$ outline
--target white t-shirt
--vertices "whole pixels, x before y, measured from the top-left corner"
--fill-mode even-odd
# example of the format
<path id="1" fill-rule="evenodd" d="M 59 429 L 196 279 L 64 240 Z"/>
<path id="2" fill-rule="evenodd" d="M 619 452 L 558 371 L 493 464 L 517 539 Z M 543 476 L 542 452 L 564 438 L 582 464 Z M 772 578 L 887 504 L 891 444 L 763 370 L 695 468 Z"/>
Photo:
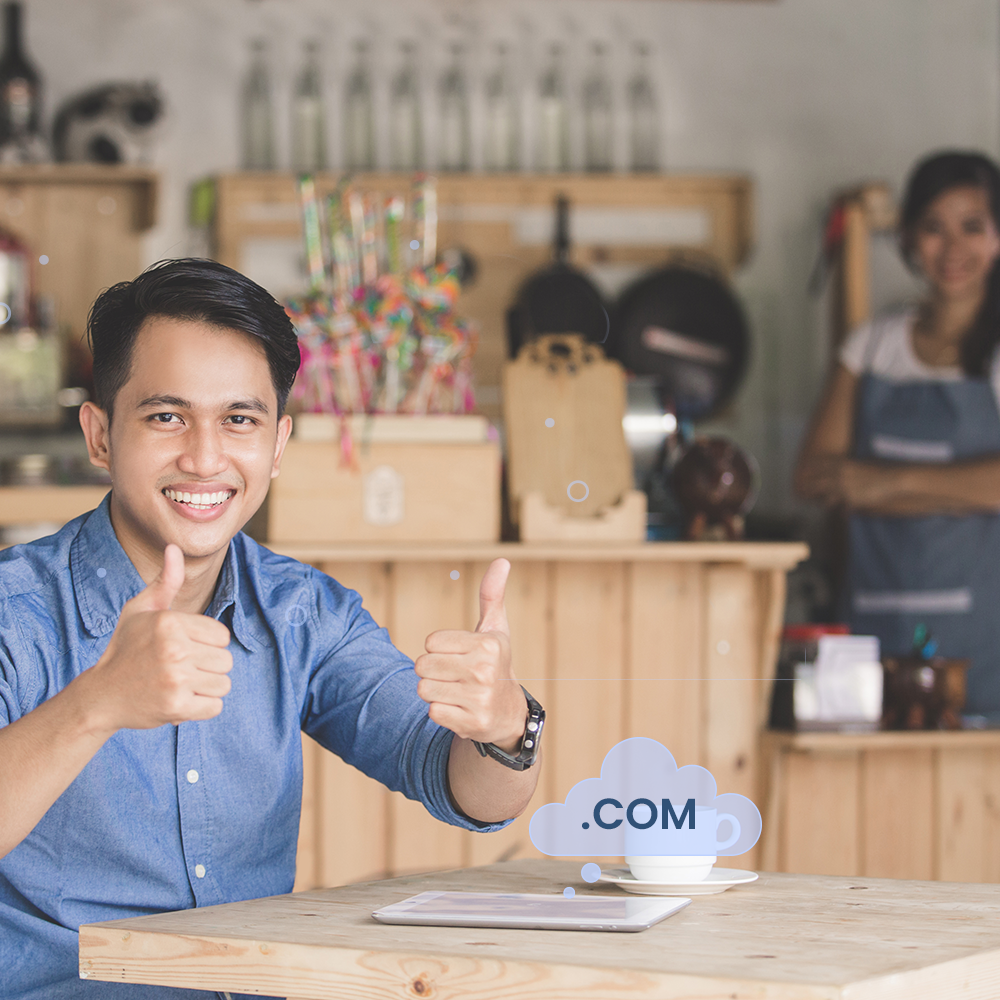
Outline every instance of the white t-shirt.
<path id="1" fill-rule="evenodd" d="M 922 361 L 914 351 L 911 333 L 917 309 L 911 308 L 885 315 L 860 325 L 850 332 L 840 350 L 839 361 L 851 372 L 858 375 L 864 370 L 891 381 L 915 381 L 926 380 L 957 381 L 967 377 L 960 366 L 931 366 Z M 990 380 L 1000 406 L 1000 351 L 996 351 L 990 370 Z M 871 343 L 873 336 L 878 338 L 873 351 Z"/>

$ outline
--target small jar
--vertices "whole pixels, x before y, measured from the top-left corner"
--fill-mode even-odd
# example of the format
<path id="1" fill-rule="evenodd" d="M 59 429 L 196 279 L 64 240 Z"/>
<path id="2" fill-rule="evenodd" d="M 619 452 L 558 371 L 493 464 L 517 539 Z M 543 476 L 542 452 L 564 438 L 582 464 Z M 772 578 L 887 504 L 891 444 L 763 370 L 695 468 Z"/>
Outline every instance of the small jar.
<path id="1" fill-rule="evenodd" d="M 824 635 L 850 635 L 849 625 L 838 623 L 823 624 L 809 623 L 785 626 L 782 635 L 782 640 L 772 692 L 769 728 L 776 730 L 796 730 L 796 716 L 803 716 L 803 702 L 808 701 L 810 689 L 815 694 L 814 678 L 819 639 Z M 798 713 L 796 707 L 797 699 L 800 704 Z"/>

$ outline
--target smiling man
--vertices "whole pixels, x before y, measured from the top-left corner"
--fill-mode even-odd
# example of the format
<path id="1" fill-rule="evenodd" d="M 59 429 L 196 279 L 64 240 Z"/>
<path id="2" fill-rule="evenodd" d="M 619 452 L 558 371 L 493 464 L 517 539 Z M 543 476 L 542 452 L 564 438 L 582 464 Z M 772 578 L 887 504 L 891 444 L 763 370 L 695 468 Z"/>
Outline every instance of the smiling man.
<path id="1" fill-rule="evenodd" d="M 162 263 L 100 295 L 89 318 L 97 405 L 85 403 L 79 414 L 92 463 L 109 470 L 113 487 L 100 505 L 51 536 L 0 551 L 0 999 L 214 997 L 215 993 L 89 982 L 78 971 L 78 926 L 84 923 L 290 892 L 294 879 L 302 778 L 300 729 L 365 773 L 423 803 L 435 818 L 467 829 L 493 831 L 524 810 L 536 785 L 540 708 L 514 680 L 503 596 L 509 562 L 495 560 L 480 589 L 481 618 L 476 631 L 433 631 L 415 663 L 399 652 L 363 608 L 360 596 L 310 566 L 272 553 L 241 533 L 277 474 L 293 421 L 282 412 L 300 360 L 294 331 L 280 304 L 251 280 L 213 261 L 181 260 Z"/>

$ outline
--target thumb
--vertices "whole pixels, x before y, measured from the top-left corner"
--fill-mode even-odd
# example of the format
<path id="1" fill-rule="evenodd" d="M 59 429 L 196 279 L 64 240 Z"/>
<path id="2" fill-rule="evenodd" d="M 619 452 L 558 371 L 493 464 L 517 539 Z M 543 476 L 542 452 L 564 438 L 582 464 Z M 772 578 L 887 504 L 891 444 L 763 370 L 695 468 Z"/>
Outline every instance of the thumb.
<path id="1" fill-rule="evenodd" d="M 493 561 L 484 575 L 480 588 L 480 618 L 475 630 L 477 632 L 497 631 L 509 635 L 509 630 L 504 603 L 505 586 L 512 565 L 505 558 L 498 558 Z"/>
<path id="2" fill-rule="evenodd" d="M 169 543 L 164 550 L 164 565 L 159 575 L 139 594 L 128 603 L 133 611 L 169 610 L 185 579 L 185 568 L 183 552 L 177 544 Z"/>

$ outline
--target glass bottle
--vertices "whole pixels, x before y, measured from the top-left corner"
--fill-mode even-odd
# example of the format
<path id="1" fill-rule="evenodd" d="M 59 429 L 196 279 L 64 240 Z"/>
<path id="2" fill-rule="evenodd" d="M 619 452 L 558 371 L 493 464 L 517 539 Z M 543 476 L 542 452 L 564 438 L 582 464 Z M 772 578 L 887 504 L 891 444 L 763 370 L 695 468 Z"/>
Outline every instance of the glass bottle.
<path id="1" fill-rule="evenodd" d="M 584 84 L 583 93 L 584 140 L 584 158 L 585 168 L 590 171 L 609 171 L 612 167 L 613 134 L 612 91 L 606 64 L 606 45 L 596 41 L 591 48 L 592 57 L 590 70 Z"/>
<path id="2" fill-rule="evenodd" d="M 49 145 L 41 130 L 41 79 L 24 52 L 22 41 L 22 5 L 16 1 L 4 4 L 5 28 L 5 46 L 0 62 L 0 161 L 7 163 L 38 162 L 49 158 Z"/>
<path id="3" fill-rule="evenodd" d="M 373 170 L 375 165 L 373 111 L 373 90 L 368 59 L 368 41 L 361 39 L 354 44 L 356 56 L 355 68 L 348 78 L 345 95 L 344 135 L 345 167 L 351 171 Z"/>
<path id="4" fill-rule="evenodd" d="M 649 72 L 649 48 L 643 43 L 638 43 L 635 48 L 636 60 L 636 71 L 628 85 L 631 167 L 633 171 L 655 171 L 659 169 L 659 123 L 655 90 Z"/>
<path id="5" fill-rule="evenodd" d="M 319 63 L 319 44 L 311 39 L 304 44 L 304 62 L 294 90 L 292 112 L 292 169 L 299 172 L 312 172 L 324 169 L 326 165 L 324 111 Z"/>
<path id="6" fill-rule="evenodd" d="M 456 43 L 451 46 L 452 62 L 441 79 L 440 92 L 440 168 L 446 170 L 464 171 L 470 169 L 470 133 L 469 106 L 465 74 L 462 64 L 462 46 Z"/>
<path id="7" fill-rule="evenodd" d="M 244 84 L 242 116 L 243 124 L 243 168 L 251 170 L 257 169 L 268 170 L 276 167 L 274 147 L 270 76 L 267 65 L 267 46 L 264 39 L 258 38 L 251 41 L 251 64 Z"/>
<path id="8" fill-rule="evenodd" d="M 412 41 L 404 41 L 400 47 L 403 57 L 403 63 L 391 86 L 390 97 L 390 162 L 392 170 L 413 172 L 422 168 L 423 161 L 422 124 L 419 84 L 416 63 L 416 47 Z"/>
<path id="9" fill-rule="evenodd" d="M 0 158 L 5 162 L 37 162 L 48 158 L 48 145 L 41 131 L 41 78 L 24 52 L 22 41 L 22 5 L 18 2 L 9 2 L 4 5 L 5 29 L 5 45 L 0 62 L 0 144 L 2 151 Z"/>
<path id="10" fill-rule="evenodd" d="M 485 123 L 484 166 L 487 171 L 516 171 L 519 166 L 520 139 L 517 91 L 510 71 L 508 47 L 504 42 L 496 45 L 497 64 L 485 83 Z"/>
<path id="11" fill-rule="evenodd" d="M 541 172 L 566 172 L 569 168 L 569 142 L 568 107 L 562 65 L 562 49 L 558 44 L 553 44 L 549 51 L 550 57 L 549 64 L 541 78 L 539 88 L 538 114 L 537 165 Z"/>

